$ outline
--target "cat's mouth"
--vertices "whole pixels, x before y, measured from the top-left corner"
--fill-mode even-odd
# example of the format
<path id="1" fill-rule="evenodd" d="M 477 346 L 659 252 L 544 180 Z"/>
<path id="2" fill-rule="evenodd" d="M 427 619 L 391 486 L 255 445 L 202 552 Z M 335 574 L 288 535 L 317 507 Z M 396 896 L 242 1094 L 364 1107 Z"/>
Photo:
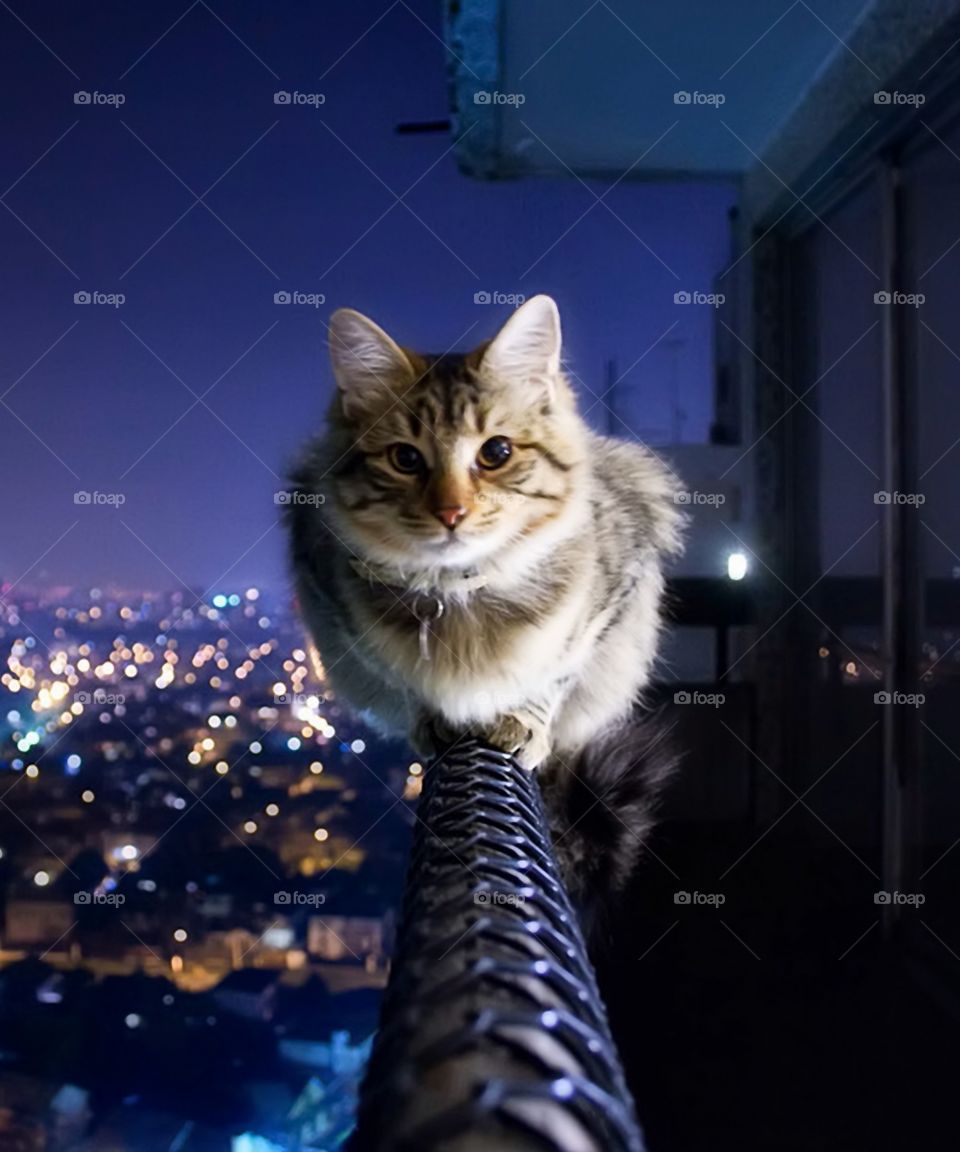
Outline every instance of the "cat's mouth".
<path id="1" fill-rule="evenodd" d="M 461 533 L 459 530 L 455 532 L 449 532 L 444 536 L 434 536 L 417 542 L 417 547 L 425 558 L 442 566 L 455 565 L 478 559 L 486 553 L 482 538 L 474 534 Z"/>
<path id="2" fill-rule="evenodd" d="M 427 546 L 442 552 L 448 552 L 458 550 L 466 546 L 470 541 L 465 535 L 458 532 L 451 532 L 447 531 L 444 535 L 432 537 L 426 542 Z"/>

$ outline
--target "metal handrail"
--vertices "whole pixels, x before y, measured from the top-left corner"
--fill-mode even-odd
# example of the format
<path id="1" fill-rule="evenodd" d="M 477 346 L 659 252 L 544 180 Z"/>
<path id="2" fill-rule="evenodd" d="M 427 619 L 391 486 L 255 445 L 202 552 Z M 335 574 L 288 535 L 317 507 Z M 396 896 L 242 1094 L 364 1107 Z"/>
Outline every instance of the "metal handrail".
<path id="1" fill-rule="evenodd" d="M 536 774 L 525 771 L 508 755 L 471 743 L 445 754 L 426 773 L 396 948 L 374 1048 L 361 1092 L 357 1127 L 350 1144 L 352 1152 L 484 1152 L 534 1149 L 561 1152 L 643 1152 L 644 1146 L 577 918 L 558 872 Z"/>

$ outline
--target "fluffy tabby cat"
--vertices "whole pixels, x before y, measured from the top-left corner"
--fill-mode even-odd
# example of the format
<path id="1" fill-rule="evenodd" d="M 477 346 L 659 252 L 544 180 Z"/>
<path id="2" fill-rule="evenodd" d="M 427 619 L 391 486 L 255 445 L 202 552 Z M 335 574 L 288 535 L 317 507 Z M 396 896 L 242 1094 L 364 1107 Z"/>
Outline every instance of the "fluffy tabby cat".
<path id="1" fill-rule="evenodd" d="M 326 433 L 308 447 L 293 478 L 298 494 L 289 507 L 295 578 L 301 609 L 335 690 L 386 732 L 405 734 L 427 756 L 468 733 L 512 754 L 527 768 L 540 770 L 560 861 L 575 898 L 622 885 L 635 862 L 656 793 L 670 766 L 638 705 L 655 659 L 663 585 L 662 560 L 679 549 L 680 523 L 672 476 L 640 445 L 596 435 L 577 413 L 574 391 L 561 370 L 560 320 L 554 300 L 537 295 L 514 312 L 495 339 L 466 354 L 424 355 L 402 348 L 370 319 L 342 308 L 330 320 L 330 347 L 337 388 Z"/>

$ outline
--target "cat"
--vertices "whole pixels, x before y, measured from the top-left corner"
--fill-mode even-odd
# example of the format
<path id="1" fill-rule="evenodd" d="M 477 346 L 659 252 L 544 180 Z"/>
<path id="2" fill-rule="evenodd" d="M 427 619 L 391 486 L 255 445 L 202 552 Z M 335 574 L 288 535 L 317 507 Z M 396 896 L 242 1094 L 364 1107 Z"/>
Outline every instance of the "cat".
<path id="1" fill-rule="evenodd" d="M 617 892 L 627 881 L 650 823 L 654 800 L 673 763 L 640 701 L 656 658 L 666 560 L 681 548 L 683 518 L 672 473 L 644 446 L 595 434 L 578 414 L 575 391 L 561 369 L 561 329 L 557 305 L 543 294 L 522 303 L 492 340 L 465 354 L 423 355 L 401 347 L 370 319 L 348 308 L 334 312 L 328 329 L 336 389 L 325 432 L 308 445 L 295 469 L 288 513 L 294 580 L 300 608 L 333 688 L 383 733 L 404 735 L 424 757 L 470 734 L 540 774 L 561 868 L 574 898 L 584 903 L 591 888 Z"/>

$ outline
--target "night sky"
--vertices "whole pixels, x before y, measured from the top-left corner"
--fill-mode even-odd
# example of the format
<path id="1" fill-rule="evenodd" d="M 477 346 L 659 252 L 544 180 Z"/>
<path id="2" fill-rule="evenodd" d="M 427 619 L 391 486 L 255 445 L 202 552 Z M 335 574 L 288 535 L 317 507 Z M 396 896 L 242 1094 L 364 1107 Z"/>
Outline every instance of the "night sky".
<path id="1" fill-rule="evenodd" d="M 713 276 L 726 266 L 728 187 L 621 184 L 608 200 L 630 230 L 605 211 L 590 211 L 592 195 L 575 180 L 483 184 L 458 173 L 448 134 L 398 136 L 397 123 L 444 118 L 448 110 L 439 2 L 360 4 L 181 3 L 0 5 L 0 97 L 4 110 L 0 164 L 0 295 L 5 337 L 0 347 L 0 441 L 2 448 L 0 579 L 23 587 L 101 584 L 130 588 L 282 586 L 286 561 L 274 498 L 298 444 L 319 426 L 329 395 L 325 321 L 335 307 L 348 304 L 370 314 L 402 342 L 433 352 L 475 344 L 505 320 L 509 307 L 474 304 L 475 292 L 552 293 L 561 305 L 570 368 L 596 393 L 602 389 L 604 361 L 612 357 L 623 380 L 631 426 L 657 443 L 669 436 L 671 358 L 677 355 L 687 440 L 705 439 L 711 399 L 710 309 L 676 309 L 677 289 L 710 290 Z M 279 291 L 324 294 L 322 306 L 274 304 Z M 276 91 L 324 94 L 324 104 L 277 105 Z M 77 491 L 123 495 L 123 506 L 75 504 Z M 76 292 L 126 295 L 123 305 L 73 303 Z M 124 96 L 124 103 L 74 103 L 76 91 Z M 588 419 L 605 428 L 606 412 L 597 406 Z M 654 246 L 662 264 L 630 232 Z"/>

